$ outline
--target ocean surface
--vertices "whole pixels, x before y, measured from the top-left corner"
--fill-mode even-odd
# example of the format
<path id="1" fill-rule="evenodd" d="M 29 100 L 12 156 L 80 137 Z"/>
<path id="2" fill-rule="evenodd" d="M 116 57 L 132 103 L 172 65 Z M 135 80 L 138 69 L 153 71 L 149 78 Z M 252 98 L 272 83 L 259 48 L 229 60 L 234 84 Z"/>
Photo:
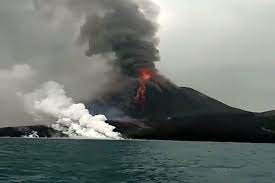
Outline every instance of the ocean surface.
<path id="1" fill-rule="evenodd" d="M 139 183 L 148 182 L 162 182 L 211 183 L 275 183 L 275 144 L 250 144 L 228 143 L 183 142 L 163 141 L 108 141 L 86 140 L 42 139 L 20 139 L 4 138 L 0 140 L 0 182 L 7 183 L 11 182 L 30 183 L 35 182 L 42 183 L 63 183 L 70 182 L 74 183 L 105 182 L 116 182 L 120 183 L 127 182 Z"/>

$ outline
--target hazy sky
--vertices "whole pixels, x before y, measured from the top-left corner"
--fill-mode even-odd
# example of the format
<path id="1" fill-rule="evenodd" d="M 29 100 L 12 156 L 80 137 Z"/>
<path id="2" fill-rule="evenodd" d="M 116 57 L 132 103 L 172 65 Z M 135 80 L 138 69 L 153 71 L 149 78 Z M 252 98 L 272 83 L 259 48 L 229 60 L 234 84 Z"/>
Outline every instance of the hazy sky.
<path id="1" fill-rule="evenodd" d="M 275 109 L 275 33 L 275 0 L 168 0 L 155 0 L 161 7 L 162 13 L 159 20 L 161 24 L 160 35 L 160 48 L 162 60 L 158 65 L 159 69 L 172 80 L 179 85 L 184 86 L 191 87 L 232 106 L 254 111 L 262 111 Z"/>

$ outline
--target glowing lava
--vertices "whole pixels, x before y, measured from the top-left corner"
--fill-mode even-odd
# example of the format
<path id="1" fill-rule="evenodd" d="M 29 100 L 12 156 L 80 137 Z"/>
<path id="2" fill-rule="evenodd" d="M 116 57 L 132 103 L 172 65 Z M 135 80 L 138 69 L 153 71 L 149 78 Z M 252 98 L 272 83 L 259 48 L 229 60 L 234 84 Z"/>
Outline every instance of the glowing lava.
<path id="1" fill-rule="evenodd" d="M 152 71 L 144 69 L 140 71 L 139 79 L 143 82 L 146 82 L 151 79 L 153 74 Z"/>
<path id="2" fill-rule="evenodd" d="M 141 69 L 139 73 L 139 79 L 140 85 L 138 89 L 137 94 L 135 98 L 135 103 L 141 107 L 144 108 L 145 103 L 146 99 L 146 85 L 148 81 L 152 78 L 153 74 L 154 73 L 150 70 L 146 69 Z"/>

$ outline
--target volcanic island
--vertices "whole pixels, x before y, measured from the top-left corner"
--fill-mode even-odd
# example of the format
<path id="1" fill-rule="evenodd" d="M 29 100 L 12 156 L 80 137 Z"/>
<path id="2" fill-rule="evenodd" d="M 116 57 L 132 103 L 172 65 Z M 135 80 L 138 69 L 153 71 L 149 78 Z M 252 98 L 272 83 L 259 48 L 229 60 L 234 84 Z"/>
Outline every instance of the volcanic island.
<path id="1" fill-rule="evenodd" d="M 275 142 L 275 112 L 271 111 L 263 113 L 257 113 L 246 111 L 229 106 L 191 88 L 181 87 L 176 85 L 160 73 L 156 67 L 154 62 L 161 61 L 158 46 L 159 42 L 158 33 L 159 27 L 156 17 L 158 18 L 159 8 L 150 1 L 121 1 L 109 1 L 95 0 L 93 1 L 88 1 L 83 11 L 88 15 L 80 28 L 79 35 L 79 43 L 88 46 L 85 53 L 88 58 L 94 55 L 100 55 L 107 58 L 110 53 L 115 56 L 111 64 L 116 72 L 118 70 L 123 79 L 112 84 L 122 83 L 122 85 L 118 90 L 110 91 L 94 100 L 90 101 L 84 101 L 85 105 L 93 115 L 100 114 L 106 115 L 108 119 L 106 122 L 115 127 L 115 131 L 121 133 L 122 137 L 127 139 L 151 139 L 197 141 L 248 142 Z M 26 126 L 24 127 L 9 127 L 0 129 L 0 137 L 19 137 L 33 134 L 33 136 L 46 137 L 64 137 L 67 135 L 48 126 Z M 69 10 L 73 13 L 79 14 L 79 6 L 72 8 L 71 5 L 78 5 L 71 2 Z M 88 6 L 93 8 L 85 8 Z"/>
<path id="2" fill-rule="evenodd" d="M 195 141 L 243 142 L 275 143 L 275 112 L 271 111 L 262 113 L 255 113 L 231 107 L 205 95 L 191 88 L 181 87 L 177 86 L 161 75 L 151 70 L 146 69 L 140 71 L 138 80 L 134 81 L 118 92 L 96 101 L 92 101 L 86 104 L 91 110 L 95 107 L 93 112 L 102 113 L 106 112 L 106 108 L 116 108 L 123 112 L 129 118 L 119 119 L 109 119 L 106 122 L 115 127 L 115 131 L 120 132 L 125 139 L 147 139 L 170 140 Z M 48 126 L 40 125 L 36 126 L 12 127 L 0 128 L 0 137 L 19 137 L 26 136 L 34 132 L 40 137 L 45 137 L 49 138 L 54 137 L 67 137 L 62 132 L 56 131 Z"/>

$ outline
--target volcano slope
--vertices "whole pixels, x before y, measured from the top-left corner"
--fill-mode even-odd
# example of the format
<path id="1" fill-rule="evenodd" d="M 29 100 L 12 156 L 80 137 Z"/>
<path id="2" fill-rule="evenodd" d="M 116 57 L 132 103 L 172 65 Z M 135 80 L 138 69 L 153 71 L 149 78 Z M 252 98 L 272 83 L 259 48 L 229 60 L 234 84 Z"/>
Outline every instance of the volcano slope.
<path id="1" fill-rule="evenodd" d="M 133 119 L 166 119 L 174 117 L 178 118 L 188 116 L 206 115 L 237 114 L 237 115 L 242 114 L 252 115 L 253 113 L 234 108 L 224 104 L 197 91 L 191 88 L 182 87 L 178 87 L 161 75 L 154 75 L 146 84 L 145 100 L 143 104 L 137 103 L 135 101 L 135 97 L 140 83 L 135 79 L 118 92 L 107 95 L 103 97 L 99 100 L 93 101 L 87 104 L 88 108 L 90 108 L 92 113 L 99 114 L 106 114 L 110 118 L 122 118 L 127 116 Z M 111 109 L 115 109 L 122 112 L 116 116 Z"/>
<path id="2" fill-rule="evenodd" d="M 121 133 L 127 138 L 150 139 L 188 140 L 203 141 L 224 141 L 247 142 L 275 142 L 275 133 L 272 132 L 273 128 L 269 128 L 273 122 L 269 116 L 254 113 L 231 107 L 205 95 L 191 88 L 179 87 L 175 85 L 161 75 L 156 75 L 146 84 L 146 100 L 142 106 L 136 104 L 133 100 L 136 91 L 138 87 L 138 81 L 134 82 L 125 88 L 120 92 L 102 99 L 101 101 L 91 102 L 90 106 L 98 113 L 106 113 L 110 120 L 113 114 L 108 113 L 108 106 L 117 111 L 123 111 L 119 114 L 127 115 L 129 119 L 111 120 L 108 121 L 111 125 L 116 126 L 116 130 Z M 114 115 L 114 118 L 121 118 Z"/>

